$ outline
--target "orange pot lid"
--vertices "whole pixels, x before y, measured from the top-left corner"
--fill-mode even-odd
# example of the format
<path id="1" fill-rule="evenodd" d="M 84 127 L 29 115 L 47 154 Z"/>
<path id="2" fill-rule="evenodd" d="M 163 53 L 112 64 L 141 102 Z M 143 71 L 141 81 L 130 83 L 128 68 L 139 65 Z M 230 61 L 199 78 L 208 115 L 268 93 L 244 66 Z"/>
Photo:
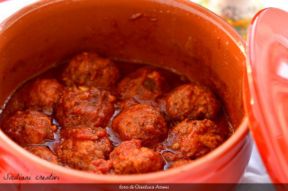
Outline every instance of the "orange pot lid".
<path id="1" fill-rule="evenodd" d="M 246 82 L 244 86 L 245 108 L 249 116 L 250 122 L 250 128 L 265 165 L 273 181 L 277 183 L 288 183 L 288 12 L 273 8 L 269 8 L 261 11 L 255 16 L 249 29 L 248 37 L 247 58 L 248 60 Z"/>

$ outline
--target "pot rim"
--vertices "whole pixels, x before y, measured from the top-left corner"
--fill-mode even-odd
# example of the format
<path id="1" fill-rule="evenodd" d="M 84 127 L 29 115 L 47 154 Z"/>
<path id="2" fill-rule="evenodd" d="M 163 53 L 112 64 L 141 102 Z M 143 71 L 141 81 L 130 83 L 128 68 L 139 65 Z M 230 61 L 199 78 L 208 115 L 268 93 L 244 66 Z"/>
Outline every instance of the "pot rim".
<path id="1" fill-rule="evenodd" d="M 206 155 L 189 164 L 172 169 L 150 173 L 127 175 L 100 175 L 82 171 L 71 169 L 43 160 L 27 151 L 4 134 L 4 133 L 0 128 L 0 141 L 2 140 L 10 150 L 8 152 L 20 154 L 19 158 L 28 160 L 44 168 L 51 169 L 55 175 L 59 174 L 83 180 L 83 178 L 88 181 L 92 181 L 94 180 L 113 183 L 128 182 L 133 182 L 158 179 L 168 176 L 174 176 L 188 171 L 192 171 L 198 167 L 214 161 L 227 151 L 231 150 L 235 146 L 248 135 L 249 130 L 248 125 L 248 118 L 246 113 L 245 113 L 235 133 L 230 137 L 220 146 Z M 180 8 L 198 15 L 212 23 L 226 33 L 238 47 L 240 52 L 246 57 L 244 41 L 236 31 L 226 21 L 207 9 L 188 0 L 146 0 L 148 1 L 152 1 L 164 4 L 168 4 Z M 4 20 L 0 25 L 0 35 L 1 35 L 16 22 L 26 15 L 32 13 L 40 8 L 55 4 L 64 2 L 64 0 L 45 0 L 36 2 L 29 5 L 16 12 L 11 16 Z M 244 61 L 243 68 L 247 67 L 246 66 Z"/>

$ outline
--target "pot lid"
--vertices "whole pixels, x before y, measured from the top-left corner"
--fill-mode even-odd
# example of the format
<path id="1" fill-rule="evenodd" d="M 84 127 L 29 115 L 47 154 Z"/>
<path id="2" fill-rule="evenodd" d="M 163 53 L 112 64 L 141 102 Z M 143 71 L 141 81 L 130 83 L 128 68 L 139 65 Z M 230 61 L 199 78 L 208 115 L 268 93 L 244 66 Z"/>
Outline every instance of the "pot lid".
<path id="1" fill-rule="evenodd" d="M 288 12 L 279 9 L 269 8 L 261 11 L 255 16 L 250 26 L 248 35 L 247 64 L 247 76 L 244 88 L 245 106 L 250 120 L 250 128 L 265 165 L 273 181 L 281 183 L 288 183 Z"/>

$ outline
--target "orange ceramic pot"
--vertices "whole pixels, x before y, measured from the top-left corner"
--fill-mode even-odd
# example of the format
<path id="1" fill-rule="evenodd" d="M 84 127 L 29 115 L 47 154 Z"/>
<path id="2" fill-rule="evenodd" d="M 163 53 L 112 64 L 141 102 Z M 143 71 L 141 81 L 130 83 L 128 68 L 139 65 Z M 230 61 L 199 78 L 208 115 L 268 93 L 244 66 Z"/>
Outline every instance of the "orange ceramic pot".
<path id="1" fill-rule="evenodd" d="M 231 26 L 214 14 L 207 10 L 186 0 L 139 0 L 135 1 L 127 0 L 80 0 L 76 1 L 54 0 L 45 0 L 29 6 L 16 13 L 0 25 L 0 104 L 3 105 L 8 96 L 23 82 L 41 71 L 82 50 L 94 50 L 108 57 L 132 61 L 139 61 L 156 65 L 166 68 L 172 68 L 176 71 L 191 78 L 196 79 L 205 84 L 213 86 L 224 100 L 224 104 L 229 114 L 232 124 L 235 128 L 235 132 L 227 141 L 214 151 L 190 164 L 175 169 L 153 173 L 138 175 L 115 176 L 111 175 L 98 175 L 74 170 L 55 165 L 40 159 L 26 151 L 11 140 L 0 130 L 0 167 L 1 177 L 7 173 L 13 173 L 32 176 L 32 180 L 23 182 L 44 182 L 36 179 L 37 175 L 48 176 L 52 173 L 60 179 L 45 182 L 118 183 L 173 183 L 234 183 L 239 181 L 249 160 L 251 151 L 251 141 L 248 135 L 248 121 L 243 108 L 242 87 L 245 69 L 245 60 L 244 45 L 241 39 Z M 0 182 L 12 182 L 1 178 Z"/>

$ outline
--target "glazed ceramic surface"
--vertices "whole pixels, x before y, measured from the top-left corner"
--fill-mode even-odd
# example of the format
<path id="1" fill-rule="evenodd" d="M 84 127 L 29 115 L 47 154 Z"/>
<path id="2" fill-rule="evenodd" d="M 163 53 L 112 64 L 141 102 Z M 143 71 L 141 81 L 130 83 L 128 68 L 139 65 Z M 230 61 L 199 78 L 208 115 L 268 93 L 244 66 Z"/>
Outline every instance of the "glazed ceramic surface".
<path id="1" fill-rule="evenodd" d="M 25 80 L 80 51 L 87 50 L 96 51 L 105 56 L 125 60 L 143 62 L 174 70 L 193 79 L 214 87 L 223 99 L 226 108 L 230 116 L 232 124 L 235 128 L 235 133 L 222 145 L 214 151 L 188 165 L 167 171 L 138 175 L 115 176 L 109 175 L 98 175 L 74 170 L 55 165 L 40 159 L 26 151 L 11 140 L 0 130 L 0 170 L 1 176 L 7 172 L 32 176 L 31 182 L 44 182 L 34 178 L 38 175 L 48 176 L 52 173 L 60 178 L 49 182 L 66 182 L 123 183 L 127 182 L 148 183 L 156 182 L 169 183 L 173 182 L 184 183 L 238 182 L 244 171 L 249 159 L 251 151 L 251 143 L 248 134 L 248 121 L 243 109 L 242 87 L 245 68 L 245 57 L 243 41 L 232 28 L 220 18 L 202 7 L 185 0 L 140 0 L 136 1 L 126 0 L 99 0 L 91 1 L 87 0 L 77 1 L 54 0 L 50 1 L 45 0 L 27 7 L 18 12 L 4 22 L 0 26 L 0 104 L 3 105 L 8 96 Z"/>

